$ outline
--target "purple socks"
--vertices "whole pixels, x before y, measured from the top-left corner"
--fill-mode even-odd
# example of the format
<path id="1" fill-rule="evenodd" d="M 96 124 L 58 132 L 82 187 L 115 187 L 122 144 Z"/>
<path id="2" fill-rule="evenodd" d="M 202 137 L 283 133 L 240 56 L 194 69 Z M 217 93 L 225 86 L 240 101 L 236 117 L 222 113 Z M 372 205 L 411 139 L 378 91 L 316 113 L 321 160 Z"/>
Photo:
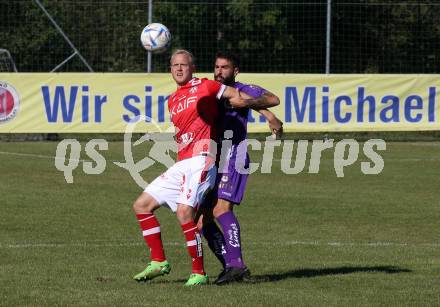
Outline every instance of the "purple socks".
<path id="1" fill-rule="evenodd" d="M 226 253 L 224 256 L 226 267 L 237 267 L 241 268 L 246 267 L 242 259 L 241 244 L 240 227 L 237 219 L 232 211 L 230 211 L 223 214 L 216 219 L 220 224 L 223 231 L 226 251 Z"/>

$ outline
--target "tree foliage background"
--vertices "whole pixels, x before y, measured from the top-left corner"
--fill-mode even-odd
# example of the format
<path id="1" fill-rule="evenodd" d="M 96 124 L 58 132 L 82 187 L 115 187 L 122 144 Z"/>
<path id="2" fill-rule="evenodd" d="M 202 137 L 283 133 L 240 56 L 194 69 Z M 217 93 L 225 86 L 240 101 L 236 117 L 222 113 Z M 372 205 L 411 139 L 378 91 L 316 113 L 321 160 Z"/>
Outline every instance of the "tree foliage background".
<path id="1" fill-rule="evenodd" d="M 176 48 L 185 48 L 190 50 L 197 56 L 198 71 L 212 71 L 214 54 L 219 50 L 232 51 L 241 57 L 243 72 L 296 73 L 325 73 L 327 0 L 295 1 L 231 0 L 227 1 L 153 1 L 153 21 L 163 23 L 168 26 L 173 35 L 172 47 L 163 54 L 153 55 L 153 72 L 163 72 L 168 70 L 170 53 Z M 332 73 L 440 73 L 440 0 L 408 1 L 372 0 L 347 1 L 332 0 L 331 23 L 331 62 L 330 69 Z M 53 1 L 43 0 L 43 5 L 96 72 L 141 72 L 146 70 L 147 54 L 139 42 L 140 31 L 147 24 L 148 1 L 109 0 Z M 24 72 L 46 72 L 52 70 L 74 52 L 33 0 L 1 0 L 0 18 L 1 48 L 8 49 L 15 60 L 18 70 Z M 87 69 L 77 56 L 73 56 L 59 71 L 86 71 Z"/>

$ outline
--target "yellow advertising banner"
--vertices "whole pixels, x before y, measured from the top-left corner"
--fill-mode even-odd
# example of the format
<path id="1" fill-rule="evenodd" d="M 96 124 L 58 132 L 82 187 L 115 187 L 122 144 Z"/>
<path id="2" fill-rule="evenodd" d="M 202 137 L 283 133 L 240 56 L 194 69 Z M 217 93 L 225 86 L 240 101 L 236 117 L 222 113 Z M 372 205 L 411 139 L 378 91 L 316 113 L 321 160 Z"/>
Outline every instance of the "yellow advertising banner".
<path id="1" fill-rule="evenodd" d="M 126 131 L 129 123 L 133 123 L 132 128 L 134 132 L 152 132 L 163 131 L 171 126 L 167 106 L 167 97 L 177 88 L 170 74 L 88 73 L 0 73 L 0 133 L 117 133 Z M 271 110 L 284 122 L 285 131 L 297 132 L 330 131 L 395 131 L 440 130 L 440 104 L 439 97 L 440 75 L 334 75 L 290 74 L 239 74 L 237 81 L 259 85 L 277 95 L 282 103 Z M 250 132 L 268 132 L 268 126 L 263 117 L 254 111 L 250 113 L 248 127 Z M 212 78 L 212 74 L 203 73 L 196 76 Z"/>

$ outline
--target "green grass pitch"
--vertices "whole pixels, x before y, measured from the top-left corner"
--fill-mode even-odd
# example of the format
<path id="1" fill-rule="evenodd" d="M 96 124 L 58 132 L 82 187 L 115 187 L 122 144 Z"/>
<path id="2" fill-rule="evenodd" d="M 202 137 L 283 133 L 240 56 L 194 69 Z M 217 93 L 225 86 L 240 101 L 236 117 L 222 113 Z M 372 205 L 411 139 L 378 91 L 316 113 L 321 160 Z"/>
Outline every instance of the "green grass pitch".
<path id="1" fill-rule="evenodd" d="M 280 150 L 276 151 L 271 174 L 255 173 L 251 175 L 244 203 L 236 210 L 242 229 L 244 257 L 253 274 L 250 282 L 220 287 L 213 285 L 188 289 L 182 286 L 190 273 L 190 260 L 184 245 L 184 239 L 175 216 L 165 208 L 158 211 L 167 256 L 172 266 L 171 275 L 146 283 L 135 283 L 131 277 L 143 268 L 147 259 L 147 251 L 130 205 L 141 191 L 126 171 L 114 165 L 111 161 L 124 161 L 122 142 L 110 142 L 109 150 L 101 152 L 107 160 L 106 170 L 100 175 L 85 175 L 81 165 L 74 172 L 74 184 L 67 184 L 62 173 L 54 167 L 54 158 L 57 142 L 2 142 L 0 146 L 0 306 L 54 306 L 58 305 L 93 306 L 280 306 L 440 306 L 440 142 L 387 143 L 387 150 L 381 153 L 386 164 L 380 175 L 363 175 L 359 164 L 367 159 L 361 154 L 356 164 L 345 168 L 345 178 L 337 178 L 333 166 L 333 150 L 324 151 L 319 174 L 310 174 L 304 171 L 297 175 L 286 175 L 280 171 Z M 205 243 L 205 265 L 212 282 L 221 269 Z M 165 169 L 156 165 L 143 172 L 144 179 L 151 180 Z M 253 162 L 261 162 L 261 152 L 250 152 Z M 135 152 L 138 160 L 148 152 L 146 147 Z"/>

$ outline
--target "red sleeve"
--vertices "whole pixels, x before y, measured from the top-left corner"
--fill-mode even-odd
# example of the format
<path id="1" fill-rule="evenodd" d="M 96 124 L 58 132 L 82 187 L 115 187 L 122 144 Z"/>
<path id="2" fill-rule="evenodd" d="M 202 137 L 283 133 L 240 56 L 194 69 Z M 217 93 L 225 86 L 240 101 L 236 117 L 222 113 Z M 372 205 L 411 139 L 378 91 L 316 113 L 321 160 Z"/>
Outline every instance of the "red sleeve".
<path id="1" fill-rule="evenodd" d="M 216 96 L 217 99 L 220 99 L 225 89 L 225 86 L 221 83 L 217 81 L 211 80 L 205 80 L 205 85 L 211 97 L 212 96 Z"/>

